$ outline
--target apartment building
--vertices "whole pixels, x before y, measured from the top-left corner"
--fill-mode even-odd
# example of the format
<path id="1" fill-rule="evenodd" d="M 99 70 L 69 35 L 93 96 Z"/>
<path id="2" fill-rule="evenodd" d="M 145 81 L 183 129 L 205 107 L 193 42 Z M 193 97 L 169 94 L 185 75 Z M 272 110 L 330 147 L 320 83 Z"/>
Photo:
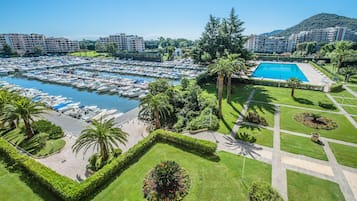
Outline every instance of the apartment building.
<path id="1" fill-rule="evenodd" d="M 39 34 L 26 34 L 11 33 L 7 34 L 0 34 L 0 50 L 2 50 L 5 44 L 9 45 L 13 50 L 19 54 L 26 54 L 35 52 L 35 47 L 41 47 L 45 53 L 64 53 L 71 52 L 79 50 L 79 44 L 77 41 L 73 41 L 63 38 L 46 38 L 45 35 Z"/>
<path id="2" fill-rule="evenodd" d="M 293 34 L 286 38 L 284 37 L 269 37 L 261 35 L 253 35 L 249 36 L 248 40 L 245 45 L 247 49 L 254 52 L 265 53 L 275 53 L 292 52 L 296 49 L 296 45 L 300 43 L 307 42 L 327 43 L 332 42 L 344 40 L 353 41 L 357 41 L 357 34 L 350 29 L 345 27 L 328 27 L 330 28 L 319 29 L 315 29 L 308 31 L 302 31 L 296 34 Z"/>
<path id="3" fill-rule="evenodd" d="M 134 35 L 127 35 L 123 33 L 115 35 L 111 35 L 108 37 L 100 37 L 97 41 L 98 44 L 103 44 L 105 45 L 109 43 L 113 43 L 117 44 L 118 48 L 118 50 L 132 52 L 143 52 L 145 48 L 145 45 L 143 37 L 141 37 Z"/>
<path id="4" fill-rule="evenodd" d="M 48 38 L 46 38 L 46 48 L 47 52 L 52 53 L 67 53 L 72 52 L 79 51 L 80 47 L 79 46 L 79 42 L 77 41 L 73 41 L 66 38 L 60 37 L 58 38 L 52 37 Z"/>

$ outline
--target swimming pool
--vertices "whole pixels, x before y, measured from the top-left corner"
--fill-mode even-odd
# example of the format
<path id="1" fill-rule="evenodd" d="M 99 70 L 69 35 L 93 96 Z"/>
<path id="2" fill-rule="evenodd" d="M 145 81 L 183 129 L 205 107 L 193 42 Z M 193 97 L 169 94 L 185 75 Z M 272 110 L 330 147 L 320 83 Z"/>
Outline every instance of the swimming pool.
<path id="1" fill-rule="evenodd" d="M 283 80 L 287 80 L 294 77 L 299 79 L 300 81 L 304 82 L 308 82 L 308 80 L 300 69 L 296 64 L 292 64 L 272 63 L 260 63 L 259 65 L 254 72 L 252 76 L 252 77 L 259 78 L 265 78 Z"/>

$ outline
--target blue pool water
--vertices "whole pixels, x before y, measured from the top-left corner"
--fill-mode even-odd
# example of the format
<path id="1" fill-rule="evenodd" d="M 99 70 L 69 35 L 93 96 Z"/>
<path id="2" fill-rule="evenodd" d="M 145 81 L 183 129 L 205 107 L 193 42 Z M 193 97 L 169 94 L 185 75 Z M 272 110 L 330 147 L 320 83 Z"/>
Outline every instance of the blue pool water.
<path id="1" fill-rule="evenodd" d="M 139 101 L 137 100 L 130 99 L 116 95 L 101 94 L 84 90 L 80 90 L 73 88 L 69 86 L 66 86 L 55 84 L 46 83 L 35 80 L 30 80 L 25 78 L 19 77 L 14 77 L 9 76 L 5 77 L 0 77 L 0 79 L 19 86 L 27 88 L 33 88 L 41 90 L 51 95 L 61 95 L 70 99 L 75 102 L 79 102 L 83 105 L 96 105 L 100 108 L 105 109 L 116 109 L 120 112 L 126 112 L 133 109 L 139 105 Z"/>
<path id="2" fill-rule="evenodd" d="M 252 77 L 261 78 L 265 78 L 283 80 L 287 80 L 294 77 L 298 79 L 303 82 L 308 82 L 308 80 L 303 73 L 296 64 L 292 64 L 272 63 L 260 63 L 256 70 L 254 72 L 252 76 Z"/>

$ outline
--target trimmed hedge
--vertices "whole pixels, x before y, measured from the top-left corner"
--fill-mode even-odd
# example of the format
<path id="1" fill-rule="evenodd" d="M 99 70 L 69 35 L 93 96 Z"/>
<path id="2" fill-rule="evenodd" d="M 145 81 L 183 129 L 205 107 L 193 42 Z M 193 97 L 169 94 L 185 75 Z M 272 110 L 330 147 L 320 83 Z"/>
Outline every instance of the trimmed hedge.
<path id="1" fill-rule="evenodd" d="M 215 143 L 203 140 L 196 139 L 179 134 L 163 130 L 156 130 L 131 148 L 126 152 L 115 159 L 81 183 L 78 183 L 66 177 L 59 174 L 34 160 L 28 156 L 22 154 L 15 148 L 3 139 L 0 139 L 0 153 L 4 155 L 11 161 L 19 165 L 27 172 L 33 176 L 50 190 L 64 200 L 73 201 L 84 200 L 99 190 L 105 184 L 110 181 L 127 168 L 150 149 L 154 145 L 159 142 L 170 144 L 187 151 L 209 156 L 214 155 L 217 147 Z"/>

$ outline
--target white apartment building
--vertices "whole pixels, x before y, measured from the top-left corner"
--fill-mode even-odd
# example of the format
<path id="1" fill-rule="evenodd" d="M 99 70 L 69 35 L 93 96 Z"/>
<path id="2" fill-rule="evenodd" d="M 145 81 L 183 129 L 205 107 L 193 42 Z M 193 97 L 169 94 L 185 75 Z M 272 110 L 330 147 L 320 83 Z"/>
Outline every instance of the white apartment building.
<path id="1" fill-rule="evenodd" d="M 291 52 L 295 50 L 297 44 L 305 42 L 309 42 L 326 43 L 344 40 L 357 41 L 357 34 L 353 32 L 348 28 L 344 27 L 328 27 L 330 28 L 319 29 L 315 29 L 308 31 L 302 31 L 296 34 L 291 34 L 288 38 L 282 37 L 268 37 L 261 35 L 253 35 L 249 36 L 248 40 L 245 45 L 247 49 L 254 52 L 265 53 L 276 53 Z"/>
<path id="2" fill-rule="evenodd" d="M 9 45 L 13 50 L 19 54 L 34 53 L 35 47 L 42 47 L 42 48 L 46 54 L 46 52 L 51 53 L 64 53 L 71 52 L 79 50 L 79 44 L 77 41 L 73 41 L 63 38 L 57 38 L 54 40 L 52 40 L 56 38 L 46 38 L 45 35 L 39 34 L 24 34 L 11 33 L 7 34 L 0 34 L 0 52 L 5 44 Z"/>
<path id="3" fill-rule="evenodd" d="M 66 53 L 78 51 L 80 49 L 78 41 L 74 41 L 64 38 L 60 37 L 60 38 L 49 37 L 51 38 L 46 38 L 46 46 L 47 52 L 52 53 Z"/>
<path id="4" fill-rule="evenodd" d="M 132 52 L 143 52 L 145 48 L 144 40 L 143 37 L 141 37 L 134 35 L 127 35 L 123 33 L 115 35 L 111 35 L 108 37 L 100 37 L 97 41 L 98 44 L 103 44 L 105 45 L 109 43 L 113 43 L 117 44 L 118 48 L 118 50 Z"/>

